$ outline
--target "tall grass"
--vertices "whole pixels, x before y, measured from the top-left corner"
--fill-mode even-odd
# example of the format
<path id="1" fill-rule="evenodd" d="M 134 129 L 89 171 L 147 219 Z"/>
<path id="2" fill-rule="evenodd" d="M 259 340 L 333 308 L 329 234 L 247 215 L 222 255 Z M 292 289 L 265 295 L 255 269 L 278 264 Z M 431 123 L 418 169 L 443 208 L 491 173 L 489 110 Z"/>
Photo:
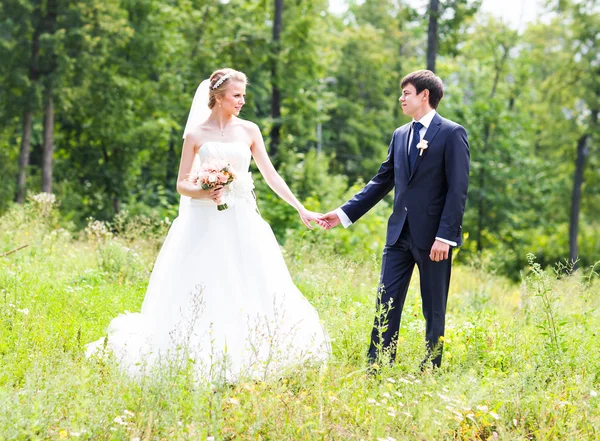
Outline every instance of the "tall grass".
<path id="1" fill-rule="evenodd" d="M 152 265 L 168 224 L 121 218 L 110 227 L 92 220 L 85 232 L 75 234 L 63 229 L 50 201 L 32 201 L 24 207 L 14 207 L 0 219 L 0 255 L 28 243 L 27 247 L 0 258 L 0 439 L 19 440 L 73 439 L 104 440 L 468 440 L 589 440 L 600 438 L 600 317 L 597 278 L 589 268 L 577 272 L 545 270 L 531 259 L 520 286 L 496 275 L 486 262 L 454 267 L 449 304 L 443 368 L 421 373 L 418 366 L 425 353 L 423 320 L 416 276 L 408 294 L 399 338 L 397 363 L 392 367 L 382 366 L 376 376 L 366 372 L 366 351 L 374 314 L 379 256 L 356 256 L 346 261 L 306 240 L 283 250 L 296 284 L 318 310 L 332 341 L 333 357 L 325 368 L 307 366 L 286 377 L 266 381 L 196 384 L 189 369 L 165 370 L 160 376 L 129 379 L 110 359 L 85 359 L 83 345 L 102 336 L 109 321 L 124 310 L 139 311 Z"/>

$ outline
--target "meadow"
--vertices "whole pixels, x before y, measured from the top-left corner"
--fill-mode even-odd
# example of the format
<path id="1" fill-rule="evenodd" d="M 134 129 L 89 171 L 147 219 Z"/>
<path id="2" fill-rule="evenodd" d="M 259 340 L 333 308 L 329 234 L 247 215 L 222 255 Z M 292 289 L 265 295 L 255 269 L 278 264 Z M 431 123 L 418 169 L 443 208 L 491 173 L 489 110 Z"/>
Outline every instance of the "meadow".
<path id="1" fill-rule="evenodd" d="M 85 359 L 84 345 L 102 336 L 111 318 L 126 310 L 139 311 L 153 262 L 170 222 L 118 217 L 108 224 L 90 219 L 86 230 L 75 232 L 59 216 L 53 201 L 37 197 L 22 206 L 14 205 L 0 219 L 0 439 L 7 440 L 530 440 L 600 440 L 600 327 L 598 267 L 574 270 L 567 265 L 542 269 L 532 256 L 519 284 L 496 274 L 493 267 L 485 258 L 454 266 L 449 301 L 443 366 L 440 370 L 420 372 L 418 366 L 424 354 L 424 325 L 416 276 L 412 279 L 399 338 L 397 363 L 392 367 L 383 364 L 375 376 L 366 371 L 366 352 L 373 319 L 380 255 L 341 257 L 303 237 L 287 241 L 282 250 L 297 286 L 317 309 L 332 340 L 333 355 L 326 367 L 305 366 L 290 376 L 264 381 L 242 381 L 236 384 L 201 384 L 194 382 L 189 369 L 168 370 L 153 378 L 130 379 L 109 359 Z M 24 249 L 5 254 L 25 244 Z"/>

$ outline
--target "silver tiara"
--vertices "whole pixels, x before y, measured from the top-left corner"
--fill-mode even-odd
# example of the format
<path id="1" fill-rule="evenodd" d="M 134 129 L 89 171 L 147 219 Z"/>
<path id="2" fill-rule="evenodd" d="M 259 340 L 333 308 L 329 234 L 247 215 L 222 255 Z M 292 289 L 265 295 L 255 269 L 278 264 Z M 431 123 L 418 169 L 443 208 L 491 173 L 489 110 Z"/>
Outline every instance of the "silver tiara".
<path id="1" fill-rule="evenodd" d="M 220 78 L 215 84 L 212 88 L 213 90 L 218 88 L 222 83 L 231 77 L 233 73 L 228 73 Z"/>

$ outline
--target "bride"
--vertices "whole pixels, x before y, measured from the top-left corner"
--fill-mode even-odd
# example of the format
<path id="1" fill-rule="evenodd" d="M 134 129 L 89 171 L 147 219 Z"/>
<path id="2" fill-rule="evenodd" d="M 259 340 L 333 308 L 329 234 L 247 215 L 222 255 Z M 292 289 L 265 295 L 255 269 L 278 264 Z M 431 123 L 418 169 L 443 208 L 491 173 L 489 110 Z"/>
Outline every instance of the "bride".
<path id="1" fill-rule="evenodd" d="M 293 283 L 271 229 L 258 213 L 249 166 L 252 157 L 269 186 L 281 197 L 297 210 L 303 223 L 311 229 L 318 215 L 305 209 L 275 170 L 269 158 L 258 125 L 237 117 L 245 103 L 246 75 L 230 68 L 216 71 L 198 87 L 187 122 L 177 184 L 181 199 L 179 216 L 173 223 L 156 261 L 149 283 L 141 312 L 121 314 L 110 322 L 106 337 L 87 345 L 87 355 L 109 348 L 122 366 L 135 376 L 165 363 L 191 360 L 200 378 L 234 380 L 244 377 L 262 379 L 307 361 L 323 362 L 330 354 L 329 340 L 316 311 Z M 187 178 L 203 163 L 215 160 L 227 161 L 238 175 L 230 185 L 204 191 Z M 222 211 L 217 210 L 217 201 L 229 207 Z"/>

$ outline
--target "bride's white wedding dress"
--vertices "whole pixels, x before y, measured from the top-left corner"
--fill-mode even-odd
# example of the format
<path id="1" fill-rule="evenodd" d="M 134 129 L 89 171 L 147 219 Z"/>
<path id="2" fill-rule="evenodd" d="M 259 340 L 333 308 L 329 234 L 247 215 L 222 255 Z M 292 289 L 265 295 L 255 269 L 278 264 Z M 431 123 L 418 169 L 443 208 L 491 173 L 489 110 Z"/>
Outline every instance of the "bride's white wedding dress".
<path id="1" fill-rule="evenodd" d="M 106 346 L 114 353 L 120 365 L 133 374 L 143 373 L 160 364 L 191 360 L 200 378 L 236 380 L 242 377 L 264 378 L 308 360 L 323 361 L 330 353 L 329 341 L 316 311 L 293 283 L 271 228 L 261 217 L 257 210 L 249 168 L 251 157 L 250 147 L 242 142 L 207 142 L 202 145 L 198 153 L 200 162 L 215 158 L 228 160 L 239 176 L 226 188 L 228 209 L 219 212 L 213 200 L 183 198 L 179 217 L 173 223 L 156 261 L 148 286 L 141 313 L 124 313 L 113 319 L 108 328 L 108 336 L 88 345 L 86 354 L 90 355 Z"/>

